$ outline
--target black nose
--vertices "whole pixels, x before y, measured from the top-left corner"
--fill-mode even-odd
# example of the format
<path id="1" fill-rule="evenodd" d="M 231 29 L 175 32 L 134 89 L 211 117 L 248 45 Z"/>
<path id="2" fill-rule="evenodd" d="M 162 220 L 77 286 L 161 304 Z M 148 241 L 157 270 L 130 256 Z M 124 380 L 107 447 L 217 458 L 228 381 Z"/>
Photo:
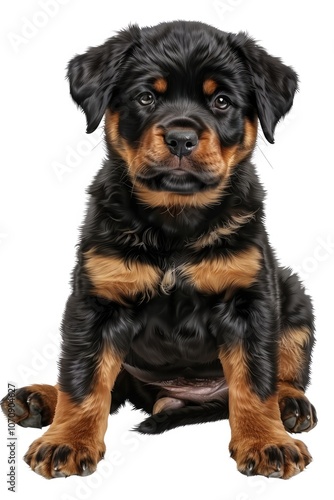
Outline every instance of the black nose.
<path id="1" fill-rule="evenodd" d="M 171 153 L 180 157 L 190 155 L 198 143 L 198 136 L 194 130 L 170 129 L 165 136 L 165 141 Z"/>

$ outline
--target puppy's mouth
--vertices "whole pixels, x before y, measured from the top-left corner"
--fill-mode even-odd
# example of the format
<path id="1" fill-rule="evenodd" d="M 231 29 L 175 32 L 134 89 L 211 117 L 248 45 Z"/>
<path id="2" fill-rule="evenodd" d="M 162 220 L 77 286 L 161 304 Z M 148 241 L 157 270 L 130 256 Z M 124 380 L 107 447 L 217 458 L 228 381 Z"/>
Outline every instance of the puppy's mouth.
<path id="1" fill-rule="evenodd" d="M 189 195 L 207 190 L 216 188 L 221 180 L 212 174 L 205 172 L 189 172 L 189 170 L 178 168 L 168 169 L 168 167 L 160 167 L 150 167 L 145 173 L 137 174 L 137 180 L 151 190 L 156 191 L 165 191 L 180 194 Z"/>

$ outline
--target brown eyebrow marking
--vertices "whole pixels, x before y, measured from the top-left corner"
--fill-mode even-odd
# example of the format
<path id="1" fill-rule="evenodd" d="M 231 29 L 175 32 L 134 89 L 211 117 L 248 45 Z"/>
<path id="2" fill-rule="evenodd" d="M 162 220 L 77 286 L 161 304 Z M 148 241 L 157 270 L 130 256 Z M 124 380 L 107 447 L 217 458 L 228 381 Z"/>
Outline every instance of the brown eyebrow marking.
<path id="1" fill-rule="evenodd" d="M 218 87 L 218 85 L 216 81 L 210 78 L 206 80 L 205 80 L 203 84 L 203 91 L 205 95 L 211 96 L 215 91 Z"/>
<path id="2" fill-rule="evenodd" d="M 155 90 L 160 93 L 165 93 L 167 89 L 168 84 L 166 79 L 161 77 L 161 78 L 156 79 L 153 85 L 154 90 Z"/>

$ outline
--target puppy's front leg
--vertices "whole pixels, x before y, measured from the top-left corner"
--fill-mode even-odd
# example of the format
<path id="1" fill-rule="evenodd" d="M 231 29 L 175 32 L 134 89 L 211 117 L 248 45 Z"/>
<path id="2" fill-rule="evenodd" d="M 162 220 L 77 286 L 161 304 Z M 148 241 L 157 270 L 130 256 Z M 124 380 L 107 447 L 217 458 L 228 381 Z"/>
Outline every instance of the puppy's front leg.
<path id="1" fill-rule="evenodd" d="M 85 476 L 94 472 L 105 451 L 104 436 L 106 430 L 111 401 L 111 390 L 121 367 L 121 354 L 116 350 L 113 331 L 119 329 L 120 311 L 116 315 L 110 302 L 103 303 L 92 297 L 80 298 L 73 293 L 67 304 L 63 325 L 63 338 L 59 380 L 60 390 L 54 419 L 51 425 L 42 437 L 33 442 L 25 456 L 26 461 L 34 471 L 47 478 L 75 475 Z M 124 331 L 123 345 L 127 336 Z"/>
<path id="2" fill-rule="evenodd" d="M 269 477 L 280 477 L 286 479 L 302 471 L 311 460 L 311 456 L 303 442 L 291 438 L 284 429 L 280 416 L 277 391 L 260 392 L 252 380 L 252 365 L 257 364 L 257 369 L 263 380 L 272 376 L 270 362 L 264 350 L 259 358 L 258 348 L 252 349 L 252 341 L 247 341 L 242 341 L 237 345 L 222 347 L 219 355 L 229 387 L 229 418 L 232 435 L 230 446 L 231 456 L 236 460 L 239 471 L 247 475 L 263 475 Z"/>

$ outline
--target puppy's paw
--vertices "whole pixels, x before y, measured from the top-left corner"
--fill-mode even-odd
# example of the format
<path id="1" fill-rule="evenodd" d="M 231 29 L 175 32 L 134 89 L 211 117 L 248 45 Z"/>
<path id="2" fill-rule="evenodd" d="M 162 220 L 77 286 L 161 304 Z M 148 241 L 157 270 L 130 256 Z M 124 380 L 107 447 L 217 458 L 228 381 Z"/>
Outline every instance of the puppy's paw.
<path id="1" fill-rule="evenodd" d="M 6 417 L 23 427 L 29 427 L 40 428 L 51 424 L 54 416 L 57 400 L 58 391 L 54 386 L 38 384 L 29 386 L 18 389 L 11 396 L 6 395 L 0 402 L 1 407 Z"/>
<path id="2" fill-rule="evenodd" d="M 105 449 L 104 443 L 100 444 L 92 440 L 88 441 L 76 441 L 70 438 L 62 438 L 60 434 L 57 439 L 46 434 L 33 442 L 25 456 L 24 459 L 33 471 L 48 479 L 59 477 L 67 477 L 71 475 L 87 476 L 95 472 L 98 462 L 104 457 Z"/>
<path id="3" fill-rule="evenodd" d="M 308 451 L 307 447 L 301 441 L 292 439 L 287 434 L 286 439 L 281 439 L 275 443 L 252 442 L 247 440 L 245 442 L 239 441 L 232 441 L 230 445 L 231 456 L 236 460 L 238 469 L 242 473 L 248 476 L 257 475 L 262 475 L 268 477 L 274 477 L 287 479 L 301 472 L 311 462 L 312 458 Z"/>
<path id="4" fill-rule="evenodd" d="M 317 415 L 314 407 L 305 396 L 302 397 L 285 397 L 281 399 L 279 403 L 281 414 L 281 418 L 286 431 L 295 433 L 309 431 L 317 425 Z"/>

